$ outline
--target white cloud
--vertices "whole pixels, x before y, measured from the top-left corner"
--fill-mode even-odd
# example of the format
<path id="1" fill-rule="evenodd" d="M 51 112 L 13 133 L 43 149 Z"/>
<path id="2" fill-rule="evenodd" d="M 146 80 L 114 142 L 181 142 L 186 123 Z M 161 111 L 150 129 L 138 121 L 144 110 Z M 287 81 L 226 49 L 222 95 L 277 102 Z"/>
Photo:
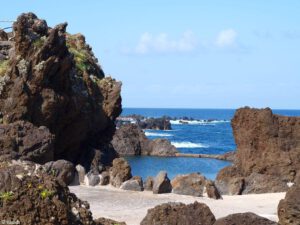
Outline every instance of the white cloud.
<path id="1" fill-rule="evenodd" d="M 153 34 L 147 32 L 142 34 L 138 42 L 138 43 L 134 49 L 134 53 L 140 54 L 157 53 L 184 53 L 191 52 L 196 49 L 197 45 L 197 40 L 194 34 L 190 31 L 185 31 L 178 40 L 170 39 L 167 33 L 161 33 L 157 35 L 153 35 Z"/>
<path id="2" fill-rule="evenodd" d="M 218 35 L 216 40 L 216 44 L 217 46 L 222 48 L 225 47 L 233 47 L 237 45 L 236 42 L 237 36 L 237 32 L 233 29 L 225 29 L 227 30 L 222 30 Z"/>

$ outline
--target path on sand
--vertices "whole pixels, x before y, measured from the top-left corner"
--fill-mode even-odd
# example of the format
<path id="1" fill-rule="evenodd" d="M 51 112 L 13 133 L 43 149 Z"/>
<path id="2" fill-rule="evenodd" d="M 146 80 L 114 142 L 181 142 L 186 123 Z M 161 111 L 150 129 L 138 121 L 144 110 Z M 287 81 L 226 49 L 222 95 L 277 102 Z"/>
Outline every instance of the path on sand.
<path id="1" fill-rule="evenodd" d="M 193 203 L 195 201 L 201 202 L 207 204 L 213 213 L 217 218 L 223 217 L 233 213 L 252 212 L 272 220 L 277 221 L 277 206 L 280 200 L 284 198 L 285 193 L 254 194 L 235 196 L 223 196 L 223 200 L 215 200 L 204 197 L 197 197 L 172 194 L 163 194 L 155 195 L 148 191 L 140 192 L 126 191 L 114 188 L 110 186 L 98 186 L 94 187 L 84 186 L 69 186 L 70 190 L 77 195 L 80 199 L 88 201 L 94 218 L 105 217 L 120 221 L 125 221 L 129 225 L 139 225 L 141 221 L 147 213 L 148 209 L 153 207 L 162 203 L 173 202 Z"/>

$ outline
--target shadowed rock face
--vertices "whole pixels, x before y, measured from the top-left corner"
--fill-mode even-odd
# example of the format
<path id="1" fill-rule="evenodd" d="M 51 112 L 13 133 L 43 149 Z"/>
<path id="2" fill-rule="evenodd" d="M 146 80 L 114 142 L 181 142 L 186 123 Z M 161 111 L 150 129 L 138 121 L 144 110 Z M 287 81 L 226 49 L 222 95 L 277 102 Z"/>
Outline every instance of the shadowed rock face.
<path id="1" fill-rule="evenodd" d="M 278 206 L 278 210 L 279 224 L 282 225 L 296 225 L 300 224 L 300 197 L 299 199 L 300 193 L 300 186 L 298 183 L 297 185 L 293 185 L 288 191 L 286 194 L 285 199 L 281 200 Z"/>
<path id="2" fill-rule="evenodd" d="M 247 107 L 237 110 L 232 121 L 232 126 L 237 147 L 236 159 L 234 165 L 221 170 L 217 177 L 217 183 L 222 190 L 234 179 L 238 178 L 243 181 L 242 193 L 254 193 L 273 192 L 286 191 L 288 187 L 285 183 L 289 182 L 293 182 L 297 174 L 300 170 L 300 117 L 291 117 L 274 115 L 270 108 L 262 109 L 252 109 Z"/>
<path id="3" fill-rule="evenodd" d="M 14 33 L 13 50 L 8 63 L 8 67 L 5 76 L 1 78 L 0 107 L 4 126 L 19 121 L 26 121 L 37 129 L 41 126 L 47 127 L 53 137 L 53 148 L 47 157 L 40 161 L 38 157 L 32 158 L 29 152 L 34 150 L 37 146 L 27 152 L 28 160 L 32 160 L 38 163 L 60 159 L 65 159 L 77 164 L 81 159 L 90 161 L 88 164 L 97 163 L 109 164 L 117 155 L 109 143 L 115 130 L 114 120 L 121 112 L 121 84 L 110 77 L 105 77 L 103 72 L 92 52 L 91 47 L 85 43 L 85 37 L 79 34 L 73 35 L 66 33 L 66 24 L 61 24 L 53 28 L 48 27 L 46 21 L 38 19 L 35 14 L 29 13 L 20 15 L 13 26 Z"/>

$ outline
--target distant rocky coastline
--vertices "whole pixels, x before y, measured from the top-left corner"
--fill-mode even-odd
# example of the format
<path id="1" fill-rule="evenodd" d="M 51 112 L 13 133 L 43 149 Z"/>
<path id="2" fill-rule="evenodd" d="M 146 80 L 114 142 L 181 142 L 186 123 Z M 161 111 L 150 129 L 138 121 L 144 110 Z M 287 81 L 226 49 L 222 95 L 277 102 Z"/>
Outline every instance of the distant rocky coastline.
<path id="1" fill-rule="evenodd" d="M 116 126 L 119 127 L 126 124 L 135 124 L 142 129 L 163 130 L 172 130 L 172 123 L 175 124 L 205 124 L 221 122 L 230 122 L 226 120 L 209 119 L 205 119 L 201 120 L 190 117 L 176 117 L 164 116 L 156 118 L 150 117 L 145 117 L 141 115 L 133 114 L 134 115 L 121 116 L 117 117 L 116 120 Z"/>
<path id="2" fill-rule="evenodd" d="M 116 126 L 119 127 L 126 124 L 135 124 L 141 129 L 164 130 L 170 130 L 172 129 L 171 125 L 170 120 L 168 117 L 154 118 L 148 118 L 140 115 L 132 114 L 134 115 L 122 116 L 116 118 Z"/>

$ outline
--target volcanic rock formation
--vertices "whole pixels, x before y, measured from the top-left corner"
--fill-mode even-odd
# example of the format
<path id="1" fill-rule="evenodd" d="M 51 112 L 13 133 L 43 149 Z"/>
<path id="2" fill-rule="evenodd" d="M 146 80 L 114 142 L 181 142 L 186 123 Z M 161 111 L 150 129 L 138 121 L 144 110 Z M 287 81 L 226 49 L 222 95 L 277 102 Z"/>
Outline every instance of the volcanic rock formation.
<path id="1" fill-rule="evenodd" d="M 233 165 L 225 168 L 219 172 L 216 180 L 216 184 L 221 193 L 238 194 L 274 192 L 279 192 L 288 190 L 287 182 L 294 182 L 296 177 L 300 172 L 300 117 L 293 117 L 274 115 L 270 108 L 262 109 L 253 109 L 246 107 L 237 110 L 232 121 L 232 126 L 237 147 L 236 159 Z"/>
<path id="2" fill-rule="evenodd" d="M 115 133 L 113 137 L 112 144 L 115 150 L 121 155 L 141 155 L 164 156 L 174 156 L 178 152 L 175 146 L 172 145 L 169 140 L 165 139 L 160 139 L 160 138 L 152 140 L 148 139 L 142 129 L 137 126 L 139 125 L 133 124 L 125 124 L 118 128 Z"/>
<path id="3" fill-rule="evenodd" d="M 209 225 L 213 225 L 215 221 L 215 217 L 212 213 L 208 206 L 202 203 L 194 202 L 195 203 L 186 205 L 182 203 L 165 203 L 148 210 L 146 217 L 142 220 L 141 225 L 167 225 L 165 224 L 172 225 Z"/>
<path id="4" fill-rule="evenodd" d="M 59 159 L 64 159 L 76 164 L 80 163 L 86 167 L 100 172 L 105 166 L 110 164 L 117 155 L 110 143 L 113 134 L 115 130 L 114 120 L 121 113 L 121 83 L 105 76 L 94 55 L 90 46 L 86 44 L 84 36 L 80 34 L 71 35 L 66 32 L 67 23 L 58 25 L 53 28 L 48 27 L 46 21 L 39 19 L 33 13 L 21 14 L 13 25 L 14 38 L 9 43 L 9 59 L 1 59 L 0 64 L 0 103 L 1 127 L 0 150 L 1 160 L 21 158 L 39 163 L 43 163 Z M 3 33 L 0 40 L 6 37 Z"/>

